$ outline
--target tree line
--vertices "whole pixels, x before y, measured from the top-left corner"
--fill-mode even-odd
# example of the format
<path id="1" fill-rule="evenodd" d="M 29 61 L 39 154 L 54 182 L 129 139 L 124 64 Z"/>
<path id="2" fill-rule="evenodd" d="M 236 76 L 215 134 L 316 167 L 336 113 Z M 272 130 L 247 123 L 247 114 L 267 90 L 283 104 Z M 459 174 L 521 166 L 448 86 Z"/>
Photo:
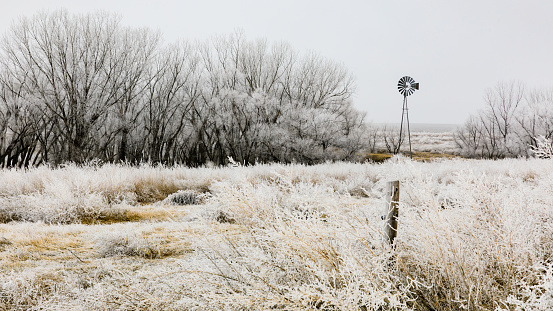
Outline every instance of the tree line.
<path id="1" fill-rule="evenodd" d="M 519 82 L 501 82 L 486 91 L 484 97 L 485 108 L 468 118 L 464 125 L 458 129 L 455 135 L 455 139 L 462 155 L 469 157 L 487 158 L 526 157 L 532 155 L 532 150 L 537 148 L 541 140 L 552 142 L 553 134 L 553 89 L 529 89 Z"/>
<path id="2" fill-rule="evenodd" d="M 107 162 L 183 164 L 194 166 L 212 163 L 218 165 L 227 163 L 229 158 L 244 165 L 262 162 L 288 162 L 315 163 L 320 161 L 349 159 L 365 146 L 364 115 L 352 106 L 354 83 L 352 76 L 342 65 L 312 53 L 301 55 L 285 43 L 269 43 L 264 39 L 248 40 L 239 32 L 199 42 L 164 43 L 159 32 L 122 26 L 118 16 L 105 12 L 76 15 L 61 11 L 39 13 L 31 18 L 23 17 L 13 24 L 0 43 L 0 166 L 5 167 L 25 167 L 44 163 L 59 164 L 67 162 L 82 163 L 96 159 Z"/>
<path id="3" fill-rule="evenodd" d="M 535 89 L 529 89 L 519 82 L 501 82 L 486 91 L 484 97 L 485 108 L 468 118 L 464 125 L 455 132 L 455 139 L 462 155 L 469 157 L 489 158 L 524 157 L 532 155 L 532 151 L 545 142 L 551 143 L 553 136 L 553 88 Z"/>

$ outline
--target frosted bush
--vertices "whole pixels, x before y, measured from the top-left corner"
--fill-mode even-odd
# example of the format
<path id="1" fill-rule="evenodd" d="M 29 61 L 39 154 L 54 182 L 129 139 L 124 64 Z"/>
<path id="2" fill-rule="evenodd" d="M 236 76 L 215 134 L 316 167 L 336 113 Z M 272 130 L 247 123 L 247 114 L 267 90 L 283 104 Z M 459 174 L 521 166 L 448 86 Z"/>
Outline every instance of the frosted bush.
<path id="1" fill-rule="evenodd" d="M 220 223 L 227 223 L 232 224 L 236 223 L 236 221 L 232 214 L 229 213 L 222 210 L 218 210 L 214 215 L 215 222 L 216 221 Z"/>
<path id="2" fill-rule="evenodd" d="M 148 241 L 145 239 L 133 234 L 117 232 L 113 232 L 109 233 L 106 233 L 96 238 L 95 242 L 97 251 L 100 257 L 127 256 L 135 256 L 149 258 L 155 258 L 161 256 L 161 251 L 159 247 L 153 243 Z"/>
<path id="3" fill-rule="evenodd" d="M 523 280 L 519 285 L 521 289 L 519 293 L 515 295 L 510 295 L 502 305 L 497 307 L 495 311 L 504 311 L 513 310 L 517 311 L 530 310 L 542 311 L 553 310 L 553 265 L 550 264 L 539 268 L 540 279 L 538 283 L 536 284 L 529 283 Z"/>
<path id="4" fill-rule="evenodd" d="M 183 217 L 170 217 L 171 221 L 82 225 L 54 225 L 14 222 L 0 225 L 0 309 L 85 310 L 268 310 L 546 310 L 551 308 L 553 239 L 553 162 L 545 159 L 524 159 L 491 161 L 458 159 L 421 163 L 400 156 L 382 164 L 336 163 L 312 166 L 296 165 L 263 165 L 210 169 L 110 166 L 96 167 L 0 171 L 0 178 L 13 178 L 14 184 L 0 184 L 0 207 L 30 221 L 67 222 L 78 221 L 74 214 L 102 215 L 111 208 L 136 204 L 133 210 L 141 210 L 138 192 L 147 200 L 162 200 L 184 188 L 210 194 L 210 200 L 185 208 L 161 207 L 169 211 L 179 211 Z M 385 186 L 387 182 L 396 179 L 401 181 L 399 232 L 393 249 L 382 242 Z"/>
<path id="5" fill-rule="evenodd" d="M 199 204 L 204 201 L 206 196 L 199 193 L 195 191 L 189 190 L 180 190 L 175 193 L 171 194 L 165 199 L 163 201 L 164 203 L 176 205 L 192 205 Z"/>
<path id="6" fill-rule="evenodd" d="M 297 167 L 283 170 L 279 169 L 254 183 L 243 176 L 234 178 L 232 183 L 223 181 L 213 186 L 214 198 L 212 203 L 234 216 L 238 225 L 249 233 L 238 240 L 226 239 L 227 246 L 218 244 L 210 255 L 217 268 L 229 280 L 229 289 L 235 297 L 241 297 L 241 306 L 258 304 L 266 307 L 376 310 L 380 309 L 427 310 L 492 308 L 507 301 L 509 296 L 520 292 L 520 280 L 536 278 L 538 274 L 529 267 L 551 256 L 553 228 L 547 224 L 553 216 L 548 207 L 553 205 L 553 199 L 547 194 L 553 187 L 551 175 L 552 165 L 539 160 L 468 161 L 462 160 L 417 163 L 403 157 L 397 157 L 384 164 L 368 166 L 340 164 L 315 167 Z M 382 201 L 376 193 L 384 193 L 386 182 L 394 179 L 401 180 L 400 227 L 394 252 L 382 244 L 381 227 Z M 367 184 L 367 206 L 359 205 L 360 201 L 337 186 L 344 180 L 355 179 L 361 174 L 376 182 Z M 338 167 L 343 173 L 333 172 Z"/>
<path id="7" fill-rule="evenodd" d="M 366 214 L 359 212 L 351 197 L 341 195 L 329 187 L 295 180 L 288 175 L 274 174 L 272 179 L 253 185 L 246 181 L 231 184 L 223 182 L 214 186 L 214 203 L 234 215 L 236 222 L 247 230 L 246 236 L 237 242 L 226 241 L 231 244 L 212 246 L 212 261 L 229 282 L 229 287 L 239 304 L 233 306 L 252 306 L 257 304 L 260 309 L 274 308 L 279 309 L 377 310 L 382 308 L 392 310 L 409 310 L 411 282 L 402 283 L 396 275 L 387 272 L 390 253 L 380 250 L 380 234 L 378 229 L 367 224 Z"/>
<path id="8" fill-rule="evenodd" d="M 85 220 L 92 220 L 97 219 L 107 214 L 115 215 L 119 212 L 116 208 L 109 206 L 102 195 L 95 193 L 82 194 L 82 193 L 65 192 L 61 191 L 44 195 L 38 194 L 22 195 L 12 198 L 0 198 L 1 205 L 0 210 L 0 220 L 3 222 L 14 221 L 24 221 L 54 223 L 73 223 Z"/>
<path id="9" fill-rule="evenodd" d="M 154 310 L 164 311 L 169 310 L 207 310 L 204 305 L 187 297 L 187 291 L 192 287 L 196 287 L 202 280 L 193 280 L 182 277 L 175 268 L 167 268 L 162 266 L 146 269 L 138 269 L 137 264 L 130 263 L 122 264 L 103 259 L 91 267 L 79 267 L 75 269 L 64 269 L 63 264 L 53 264 L 48 267 L 30 268 L 23 272 L 14 272 L 6 274 L 0 274 L 0 310 Z M 160 279 L 158 275 L 167 275 L 164 279 Z M 199 304 L 205 308 L 198 308 Z"/>
<path id="10" fill-rule="evenodd" d="M 0 277 L 0 308 L 5 310 L 14 309 L 27 309 L 36 306 L 40 308 L 41 305 L 45 306 L 56 302 L 59 297 L 60 292 L 68 291 L 63 278 L 58 275 L 53 271 L 44 267 L 33 273 L 29 273 L 21 275 L 10 275 L 10 277 Z"/>
<path id="11" fill-rule="evenodd" d="M 173 199 L 182 203 L 202 203 L 211 184 L 229 173 L 216 169 L 191 169 L 180 167 L 167 168 L 144 165 L 140 167 L 107 164 L 103 166 L 88 166 L 80 167 L 69 165 L 56 169 L 52 169 L 46 166 L 24 170 L 13 169 L 0 171 L 0 223 L 12 221 L 25 221 L 53 223 L 91 222 L 105 219 L 119 221 L 125 219 L 125 206 L 161 201 L 174 194 L 167 202 Z"/>

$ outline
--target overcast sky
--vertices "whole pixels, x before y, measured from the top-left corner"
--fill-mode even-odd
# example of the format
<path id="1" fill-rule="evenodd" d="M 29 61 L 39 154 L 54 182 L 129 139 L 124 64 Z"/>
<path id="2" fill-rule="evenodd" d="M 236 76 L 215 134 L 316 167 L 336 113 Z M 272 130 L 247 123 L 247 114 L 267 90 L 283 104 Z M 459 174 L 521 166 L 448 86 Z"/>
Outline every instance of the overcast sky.
<path id="1" fill-rule="evenodd" d="M 419 82 L 421 89 L 408 98 L 410 121 L 414 123 L 463 123 L 468 116 L 484 106 L 482 99 L 484 91 L 502 81 L 516 80 L 524 83 L 530 88 L 553 87 L 553 1 L 545 0 L 417 1 L 413 0 L 373 1 L 362 0 L 322 1 L 280 0 L 276 1 L 248 0 L 205 0 L 183 1 L 155 0 L 96 0 L 86 1 L 64 0 L 29 0 L 23 1 L 6 1 L 0 11 L 0 29 L 2 33 L 20 16 L 31 16 L 40 10 L 53 10 L 61 8 L 77 13 L 105 10 L 120 14 L 124 25 L 146 27 L 160 31 L 167 42 L 183 39 L 204 39 L 242 29 L 247 39 L 267 38 L 269 42 L 286 41 L 299 52 L 314 51 L 325 57 L 344 64 L 356 78 L 355 104 L 358 109 L 367 112 L 367 119 L 374 122 L 401 122 L 402 96 L 397 90 L 397 82 L 403 75 L 409 75 Z"/>

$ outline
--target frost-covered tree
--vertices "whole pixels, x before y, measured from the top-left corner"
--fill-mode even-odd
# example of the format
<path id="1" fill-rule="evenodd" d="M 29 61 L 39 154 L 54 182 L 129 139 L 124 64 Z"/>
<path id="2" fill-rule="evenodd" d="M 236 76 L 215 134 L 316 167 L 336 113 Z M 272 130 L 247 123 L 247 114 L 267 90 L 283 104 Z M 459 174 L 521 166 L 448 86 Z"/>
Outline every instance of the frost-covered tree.
<path id="1" fill-rule="evenodd" d="M 51 127 L 51 131 L 39 131 L 42 145 L 46 152 L 45 159 L 58 163 L 65 161 L 81 162 L 98 153 L 101 139 L 99 128 L 107 121 L 113 120 L 113 110 L 116 104 L 121 116 L 132 99 L 136 89 L 142 73 L 156 39 L 148 31 L 125 29 L 120 26 L 118 17 L 107 13 L 72 15 L 63 10 L 50 13 L 40 13 L 31 18 L 23 18 L 11 28 L 2 41 L 3 62 L 10 80 L 25 81 L 22 85 L 28 101 L 45 117 L 45 126 Z M 125 126 L 118 130 L 125 134 Z"/>
<path id="2" fill-rule="evenodd" d="M 118 16 L 105 13 L 74 15 L 60 11 L 40 13 L 30 18 L 21 18 L 5 35 L 0 46 L 0 104 L 3 108 L 0 114 L 0 154 L 3 165 L 31 165 L 42 161 L 57 164 L 69 161 L 80 163 L 97 158 L 105 161 L 183 163 L 190 165 L 200 165 L 210 162 L 224 165 L 230 157 L 241 163 L 297 161 L 311 163 L 333 159 L 350 159 L 363 146 L 364 116 L 352 106 L 353 79 L 344 66 L 313 53 L 301 56 L 285 43 L 270 44 L 265 40 L 248 40 L 239 32 L 197 43 L 162 44 L 159 34 L 148 30 L 122 27 Z"/>
<path id="3" fill-rule="evenodd" d="M 543 137 L 545 136 L 535 137 L 536 143 L 537 141 L 536 146 L 531 146 L 531 150 L 536 157 L 543 158 L 553 158 L 553 141 L 550 139 Z"/>
<path id="4" fill-rule="evenodd" d="M 553 138 L 553 88 L 546 89 L 536 89 L 526 93 L 525 100 L 525 104 L 520 111 L 516 118 L 517 120 L 517 129 L 519 133 L 521 144 L 525 145 L 538 146 L 538 142 L 537 137 L 543 136 L 545 139 L 549 139 Z"/>
<path id="5" fill-rule="evenodd" d="M 36 104 L 36 108 L 46 117 L 46 123 L 52 126 L 53 134 L 41 132 L 42 140 L 58 158 L 52 160 L 59 162 L 63 160 L 78 161 L 90 150 L 90 132 L 109 103 L 115 101 L 116 91 L 104 88 L 110 78 L 103 69 L 103 64 L 107 59 L 114 41 L 112 29 L 117 26 L 117 21 L 111 16 L 100 14 L 92 16 L 70 16 L 67 12 L 59 11 L 51 14 L 41 13 L 31 19 L 22 18 L 19 23 L 14 25 L 2 42 L 2 46 L 5 66 L 9 68 L 10 78 L 16 80 L 26 79 L 23 85 L 28 101 Z"/>
<path id="6" fill-rule="evenodd" d="M 148 155 L 146 160 L 154 162 L 174 163 L 183 160 L 181 150 L 190 148 L 189 143 L 193 135 L 190 121 L 193 108 L 200 95 L 200 76 L 199 59 L 193 47 L 187 43 L 169 45 L 162 50 L 155 59 L 151 68 L 151 79 L 148 84 L 144 100 L 145 106 L 138 125 L 144 128 L 138 138 L 143 140 L 138 144 L 142 150 L 146 150 Z"/>
<path id="7" fill-rule="evenodd" d="M 43 119 L 29 102 L 27 95 L 23 87 L 23 81 L 11 79 L 8 73 L 8 68 L 1 66 L 0 79 L 0 167 L 8 167 L 12 166 L 25 167 L 38 164 L 42 162 L 41 152 L 39 143 L 38 134 L 44 124 Z"/>
<path id="8" fill-rule="evenodd" d="M 485 96 L 486 109 L 482 110 L 468 119 L 463 126 L 455 134 L 456 141 L 463 154 L 472 157 L 496 158 L 507 157 L 530 156 L 530 149 L 537 147 L 539 142 L 537 137 L 543 137 L 547 139 L 553 138 L 553 89 L 535 89 L 530 91 L 526 90 L 522 84 L 513 82 L 509 83 L 499 83 L 495 88 L 488 90 Z"/>
<path id="9" fill-rule="evenodd" d="M 136 131 L 139 126 L 138 122 L 145 108 L 144 98 L 146 95 L 146 91 L 154 78 L 149 67 L 153 65 L 157 50 L 159 46 L 159 35 L 146 29 L 124 29 L 120 33 L 115 52 L 114 57 L 120 67 L 121 77 L 121 86 L 118 91 L 118 99 L 112 107 L 110 114 L 116 116 L 117 124 L 116 132 L 117 136 L 117 146 L 116 161 L 128 161 L 137 162 L 141 160 L 140 154 L 142 150 L 138 148 L 137 143 L 140 139 L 140 132 Z"/>
<path id="10" fill-rule="evenodd" d="M 201 102 L 196 108 L 197 115 L 193 121 L 199 133 L 200 144 L 208 159 L 218 164 L 227 162 L 228 156 L 241 163 L 249 163 L 271 161 L 287 162 L 294 161 L 313 163 L 330 159 L 344 159 L 350 157 L 363 146 L 360 133 L 363 127 L 363 115 L 354 109 L 351 103 L 353 84 L 351 76 L 343 66 L 314 54 L 301 57 L 286 44 L 278 43 L 271 46 L 264 40 L 249 41 L 244 39 L 243 34 L 237 33 L 224 37 L 217 37 L 201 45 L 200 52 L 204 72 Z M 216 116 L 210 119 L 206 114 Z"/>
<path id="11" fill-rule="evenodd" d="M 398 153 L 402 144 L 405 140 L 405 136 L 401 136 L 400 140 L 400 128 L 392 126 L 385 125 L 381 127 L 380 133 L 382 140 L 387 152 L 392 153 Z"/>
<path id="12" fill-rule="evenodd" d="M 520 155 L 523 151 L 520 149 L 519 138 L 516 125 L 517 116 L 523 104 L 525 91 L 524 87 L 521 83 L 511 82 L 500 82 L 493 88 L 488 89 L 484 96 L 485 108 L 475 115 L 471 116 L 466 122 L 462 128 L 458 130 L 455 136 L 457 144 L 465 155 L 470 156 L 493 158 L 497 158 Z"/>

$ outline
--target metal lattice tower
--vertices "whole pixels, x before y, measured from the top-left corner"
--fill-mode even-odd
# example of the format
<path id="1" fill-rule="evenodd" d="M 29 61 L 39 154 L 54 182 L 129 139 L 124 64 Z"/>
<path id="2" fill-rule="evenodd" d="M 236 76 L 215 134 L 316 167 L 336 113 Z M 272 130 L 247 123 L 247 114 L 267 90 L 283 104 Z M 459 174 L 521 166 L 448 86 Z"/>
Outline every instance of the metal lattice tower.
<path id="1" fill-rule="evenodd" d="M 410 128 L 408 112 L 407 101 L 407 97 L 415 92 L 415 90 L 419 90 L 419 84 L 412 78 L 408 76 L 403 76 L 398 82 L 398 91 L 404 96 L 403 105 L 402 116 L 400 128 L 400 133 L 398 145 L 397 149 L 395 152 L 395 154 L 399 153 L 402 141 L 403 128 L 404 118 L 405 117 L 407 123 L 407 127 L 409 144 L 409 152 L 412 159 L 412 150 L 410 132 Z"/>

